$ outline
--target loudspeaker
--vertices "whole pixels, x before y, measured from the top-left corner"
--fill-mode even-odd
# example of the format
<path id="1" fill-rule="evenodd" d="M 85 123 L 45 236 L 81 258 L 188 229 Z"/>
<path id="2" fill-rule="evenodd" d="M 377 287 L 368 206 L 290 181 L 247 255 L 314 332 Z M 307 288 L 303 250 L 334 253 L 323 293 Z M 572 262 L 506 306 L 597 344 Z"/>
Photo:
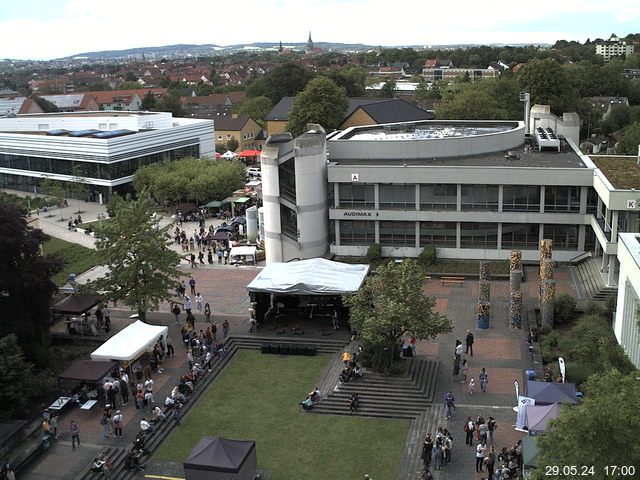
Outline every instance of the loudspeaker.
<path id="1" fill-rule="evenodd" d="M 290 345 L 289 348 L 289 355 L 297 355 L 299 354 L 299 350 L 297 345 Z"/>
<path id="2" fill-rule="evenodd" d="M 298 353 L 298 355 L 307 355 L 307 346 L 305 345 L 300 345 L 297 347 Z"/>
<path id="3" fill-rule="evenodd" d="M 272 345 L 274 344 L 270 345 L 270 352 L 273 354 L 280 354 L 280 345 Z"/>
<path id="4" fill-rule="evenodd" d="M 263 344 L 261 347 L 261 353 L 266 354 L 270 354 L 271 352 L 271 346 L 267 344 Z"/>
<path id="5" fill-rule="evenodd" d="M 283 355 L 289 355 L 289 347 L 290 346 L 282 344 L 284 345 L 280 345 L 280 354 Z"/>
<path id="6" fill-rule="evenodd" d="M 307 346 L 307 355 L 310 356 L 315 356 L 317 352 L 317 349 L 315 345 L 311 345 Z"/>

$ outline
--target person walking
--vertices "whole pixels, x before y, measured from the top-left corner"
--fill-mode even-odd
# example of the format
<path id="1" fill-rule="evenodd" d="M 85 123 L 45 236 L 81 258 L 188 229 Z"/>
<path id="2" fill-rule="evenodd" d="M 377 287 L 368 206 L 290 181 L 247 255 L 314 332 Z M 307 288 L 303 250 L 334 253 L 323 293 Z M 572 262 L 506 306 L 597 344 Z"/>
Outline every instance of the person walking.
<path id="1" fill-rule="evenodd" d="M 188 281 L 190 287 L 190 291 L 192 295 L 195 295 L 196 293 L 196 281 L 193 277 L 191 275 Z"/>
<path id="2" fill-rule="evenodd" d="M 229 323 L 227 319 L 225 319 L 222 326 L 223 330 L 223 339 L 227 337 L 229 333 Z"/>
<path id="3" fill-rule="evenodd" d="M 487 423 L 489 439 L 490 443 L 493 445 L 494 441 L 493 436 L 494 432 L 497 428 L 497 423 L 494 418 L 490 416 L 488 421 Z"/>
<path id="4" fill-rule="evenodd" d="M 480 386 L 483 393 L 486 393 L 486 388 L 488 381 L 488 375 L 484 367 L 483 367 L 479 375 Z"/>
<path id="5" fill-rule="evenodd" d="M 117 437 L 122 437 L 123 417 L 121 410 L 117 410 L 116 413 L 113 418 L 114 430 L 114 436 Z"/>
<path id="6" fill-rule="evenodd" d="M 454 361 L 453 376 L 452 381 L 457 381 L 459 377 L 460 369 L 460 362 L 459 358 L 455 358 Z"/>
<path id="7" fill-rule="evenodd" d="M 453 413 L 453 410 L 455 410 L 455 398 L 450 390 L 445 396 L 444 398 L 445 408 L 445 417 L 447 420 L 451 418 Z"/>
<path id="8" fill-rule="evenodd" d="M 103 429 L 103 437 L 106 439 L 110 438 L 109 432 L 110 428 L 111 419 L 108 416 L 104 411 L 100 419 L 100 424 L 102 425 Z"/>
<path id="9" fill-rule="evenodd" d="M 198 292 L 195 297 L 196 307 L 199 312 L 202 312 L 203 308 L 203 299 L 202 295 Z"/>
<path id="10" fill-rule="evenodd" d="M 204 315 L 207 323 L 210 323 L 211 313 L 211 309 L 209 303 L 205 303 L 204 306 Z"/>
<path id="11" fill-rule="evenodd" d="M 465 437 L 465 444 L 471 446 L 473 445 L 473 433 L 475 429 L 475 426 L 469 415 L 467 419 L 466 423 L 464 427 Z"/>
<path id="12" fill-rule="evenodd" d="M 179 306 L 177 303 L 173 305 L 172 312 L 174 314 L 175 320 L 175 324 L 179 324 L 180 322 L 180 315 L 181 311 Z"/>
<path id="13" fill-rule="evenodd" d="M 466 345 L 466 349 L 465 353 L 470 355 L 473 356 L 473 350 L 474 338 L 473 333 L 469 330 L 467 330 L 467 333 L 465 341 Z"/>
<path id="14" fill-rule="evenodd" d="M 76 446 L 76 441 L 79 447 L 80 445 L 80 430 L 79 425 L 74 421 L 76 420 L 71 420 L 69 426 L 69 432 L 71 433 L 72 443 L 72 450 L 75 450 Z"/>
<path id="15" fill-rule="evenodd" d="M 433 459 L 432 463 L 434 467 L 434 470 L 440 470 L 442 466 L 442 447 L 440 443 L 436 441 L 436 442 L 433 447 Z"/>
<path id="16" fill-rule="evenodd" d="M 184 307 L 185 310 L 188 316 L 189 315 L 191 314 L 192 306 L 192 302 L 190 297 L 189 296 L 185 296 Z"/>
<path id="17" fill-rule="evenodd" d="M 487 449 L 486 444 L 482 442 L 481 442 L 477 445 L 476 450 L 476 472 L 479 473 L 484 471 L 483 468 L 485 453 Z"/>
<path id="18" fill-rule="evenodd" d="M 102 311 L 103 316 L 104 328 L 105 333 L 108 333 L 110 330 L 110 320 L 111 312 L 106 302 Z"/>
<path id="19" fill-rule="evenodd" d="M 468 390 L 471 395 L 474 393 L 475 389 L 475 381 L 472 377 L 468 385 Z"/>
<path id="20" fill-rule="evenodd" d="M 466 359 L 465 358 L 462 362 L 461 373 L 462 371 L 462 379 L 461 383 L 464 384 L 466 384 L 469 367 Z"/>
<path id="21" fill-rule="evenodd" d="M 224 263 L 226 266 L 228 263 L 229 256 L 229 252 L 228 249 L 226 249 L 223 251 Z"/>
<path id="22" fill-rule="evenodd" d="M 463 350 L 462 342 L 460 340 L 456 339 L 455 355 L 455 359 L 458 361 L 460 361 Z"/>
<path id="23" fill-rule="evenodd" d="M 491 446 L 489 452 L 486 456 L 484 462 L 487 472 L 487 478 L 490 479 L 493 477 L 496 457 L 494 448 L 495 447 Z"/>

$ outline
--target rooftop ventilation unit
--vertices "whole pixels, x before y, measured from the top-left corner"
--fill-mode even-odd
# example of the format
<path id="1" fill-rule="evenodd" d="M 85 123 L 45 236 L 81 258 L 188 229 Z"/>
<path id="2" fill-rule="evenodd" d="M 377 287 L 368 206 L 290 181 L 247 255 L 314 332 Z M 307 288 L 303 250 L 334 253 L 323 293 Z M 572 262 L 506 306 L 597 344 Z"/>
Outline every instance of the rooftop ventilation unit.
<path id="1" fill-rule="evenodd" d="M 544 149 L 553 149 L 560 152 L 560 141 L 553 129 L 549 127 L 545 128 L 541 127 L 537 127 L 535 133 L 536 140 L 538 145 L 538 150 L 541 151 Z"/>

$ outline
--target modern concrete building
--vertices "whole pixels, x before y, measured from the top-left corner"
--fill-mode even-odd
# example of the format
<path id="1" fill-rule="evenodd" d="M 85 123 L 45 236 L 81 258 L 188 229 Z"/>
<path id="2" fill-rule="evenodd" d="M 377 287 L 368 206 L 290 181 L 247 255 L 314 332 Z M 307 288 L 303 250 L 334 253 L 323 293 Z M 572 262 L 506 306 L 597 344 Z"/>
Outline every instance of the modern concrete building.
<path id="1" fill-rule="evenodd" d="M 619 266 L 616 260 L 618 232 L 636 231 L 640 210 L 640 179 L 640 168 L 633 157 L 588 156 L 581 154 L 575 143 L 579 119 L 574 113 L 556 117 L 544 106 L 533 106 L 528 123 L 530 132 L 521 121 L 428 121 L 354 127 L 325 136 L 319 126 L 309 126 L 310 132 L 295 140 L 287 134 L 272 135 L 261 156 L 268 262 L 316 256 L 364 256 L 371 245 L 380 243 L 384 255 L 394 257 L 417 256 L 427 244 L 438 248 L 438 257 L 464 259 L 506 259 L 510 250 L 521 250 L 525 261 L 539 260 L 539 239 L 550 238 L 554 243 L 554 259 L 565 263 L 589 253 L 600 259 L 604 285 L 617 286 Z"/>
<path id="2" fill-rule="evenodd" d="M 44 178 L 69 182 L 77 181 L 79 174 L 90 187 L 90 199 L 97 201 L 107 201 L 114 190 L 123 193 L 130 191 L 130 183 L 136 170 L 141 166 L 165 160 L 172 160 L 190 156 L 215 156 L 213 121 L 181 118 L 173 118 L 170 113 L 130 112 L 81 112 L 22 115 L 11 118 L 0 118 L 0 187 L 34 192 Z"/>
<path id="3" fill-rule="evenodd" d="M 620 266 L 616 314 L 614 324 L 614 332 L 618 341 L 636 367 L 640 369 L 640 328 L 637 323 L 638 317 L 636 312 L 640 303 L 640 235 L 636 233 L 620 233 L 619 238 L 617 256 Z"/>

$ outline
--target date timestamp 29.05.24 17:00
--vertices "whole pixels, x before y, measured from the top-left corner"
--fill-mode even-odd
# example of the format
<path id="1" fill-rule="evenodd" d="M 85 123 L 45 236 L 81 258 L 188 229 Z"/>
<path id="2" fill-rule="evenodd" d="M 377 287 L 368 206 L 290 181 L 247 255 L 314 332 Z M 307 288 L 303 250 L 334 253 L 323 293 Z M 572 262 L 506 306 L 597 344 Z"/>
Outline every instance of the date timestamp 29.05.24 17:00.
<path id="1" fill-rule="evenodd" d="M 617 478 L 624 477 L 629 477 L 634 478 L 636 471 L 635 466 L 631 465 L 609 465 L 602 467 L 602 472 L 597 472 L 594 466 L 557 465 L 556 465 L 544 466 L 545 476 L 564 477 L 570 478 L 583 476 L 585 477 L 594 476 L 597 474 L 603 474 L 607 477 Z"/>

